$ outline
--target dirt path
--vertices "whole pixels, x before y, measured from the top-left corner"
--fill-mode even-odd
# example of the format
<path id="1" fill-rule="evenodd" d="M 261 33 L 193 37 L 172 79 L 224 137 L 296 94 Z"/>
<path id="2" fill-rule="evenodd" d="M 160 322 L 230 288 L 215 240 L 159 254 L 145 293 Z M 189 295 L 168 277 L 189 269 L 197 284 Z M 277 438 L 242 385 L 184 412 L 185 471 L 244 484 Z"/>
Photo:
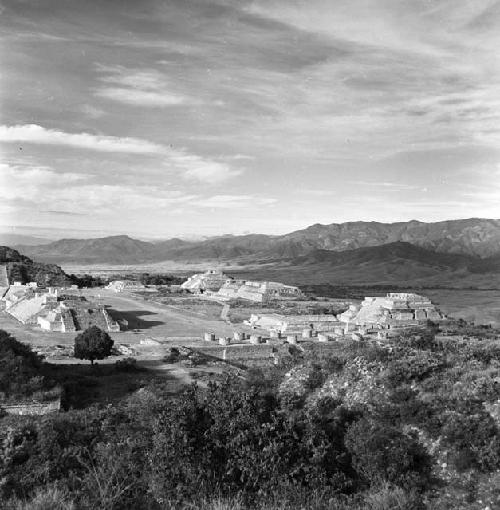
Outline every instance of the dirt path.
<path id="1" fill-rule="evenodd" d="M 221 314 L 221 319 L 226 322 L 229 323 L 230 323 L 228 316 L 230 309 L 230 305 L 228 304 L 224 304 Z"/>

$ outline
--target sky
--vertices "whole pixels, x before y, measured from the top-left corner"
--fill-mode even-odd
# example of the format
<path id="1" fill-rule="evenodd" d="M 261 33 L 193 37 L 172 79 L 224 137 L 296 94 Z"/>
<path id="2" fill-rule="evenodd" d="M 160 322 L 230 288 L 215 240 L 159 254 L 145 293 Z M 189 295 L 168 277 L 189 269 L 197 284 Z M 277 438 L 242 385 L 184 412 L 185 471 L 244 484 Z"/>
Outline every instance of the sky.
<path id="1" fill-rule="evenodd" d="M 0 0 L 0 231 L 79 237 L 124 233 L 143 238 L 191 237 L 254 232 L 280 234 L 315 224 L 351 221 L 433 221 L 472 217 L 500 218 L 500 0 L 84 0 Z"/>

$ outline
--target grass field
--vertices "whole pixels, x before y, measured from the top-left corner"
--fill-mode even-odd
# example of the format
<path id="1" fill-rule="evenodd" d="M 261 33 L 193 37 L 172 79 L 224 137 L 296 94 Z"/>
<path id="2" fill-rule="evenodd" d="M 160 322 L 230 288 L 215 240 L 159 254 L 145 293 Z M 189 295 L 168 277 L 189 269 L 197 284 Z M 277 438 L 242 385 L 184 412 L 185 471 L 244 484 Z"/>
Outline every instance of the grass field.
<path id="1" fill-rule="evenodd" d="M 196 381 L 198 385 L 205 386 L 208 379 L 216 378 L 231 368 L 219 363 L 215 364 L 209 361 L 193 366 L 187 366 L 181 361 L 168 363 L 162 360 L 141 359 L 137 361 L 137 369 L 133 370 L 121 371 L 115 365 L 116 358 L 112 357 L 105 360 L 101 360 L 92 366 L 87 362 L 72 360 L 58 360 L 45 364 L 42 368 L 43 375 L 58 383 L 64 387 L 64 408 L 83 408 L 95 403 L 102 403 L 106 404 L 116 402 L 140 389 L 152 384 L 161 385 L 164 393 L 174 395 L 190 384 Z"/>
<path id="2" fill-rule="evenodd" d="M 461 290 L 429 289 L 421 292 L 429 297 L 436 304 L 447 314 L 455 318 L 462 318 L 469 321 L 473 321 L 479 324 L 491 324 L 495 326 L 500 326 L 500 291 Z"/>

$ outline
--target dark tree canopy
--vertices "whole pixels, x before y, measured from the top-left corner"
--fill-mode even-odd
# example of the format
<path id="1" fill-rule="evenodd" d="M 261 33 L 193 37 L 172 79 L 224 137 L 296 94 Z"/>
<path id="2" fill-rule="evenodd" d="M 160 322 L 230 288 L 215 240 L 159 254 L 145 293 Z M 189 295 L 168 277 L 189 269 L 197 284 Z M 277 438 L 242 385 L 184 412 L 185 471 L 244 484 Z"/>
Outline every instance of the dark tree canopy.
<path id="1" fill-rule="evenodd" d="M 74 347 L 74 357 L 80 359 L 89 359 L 93 365 L 93 360 L 100 360 L 110 355 L 114 343 L 108 333 L 95 326 L 92 326 L 76 336 Z"/>
<path id="2" fill-rule="evenodd" d="M 43 386 L 43 378 L 39 377 L 39 370 L 41 363 L 41 358 L 27 345 L 18 341 L 7 332 L 0 329 L 0 393 L 1 397 L 17 396 L 21 398 L 35 390 L 40 389 L 39 386 Z"/>

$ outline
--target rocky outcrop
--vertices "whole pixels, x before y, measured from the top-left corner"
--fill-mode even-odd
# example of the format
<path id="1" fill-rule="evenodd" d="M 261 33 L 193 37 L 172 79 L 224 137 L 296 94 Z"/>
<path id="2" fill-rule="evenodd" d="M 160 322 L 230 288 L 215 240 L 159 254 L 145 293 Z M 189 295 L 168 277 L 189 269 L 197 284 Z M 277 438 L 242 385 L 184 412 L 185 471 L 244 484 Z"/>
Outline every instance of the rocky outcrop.
<path id="1" fill-rule="evenodd" d="M 54 264 L 48 264 L 35 262 L 28 257 L 11 248 L 4 246 L 0 246 L 0 265 L 4 266 L 9 283 L 20 282 L 24 284 L 31 282 L 36 282 L 40 287 L 51 286 L 64 286 L 72 283 L 68 275 L 58 266 Z"/>

